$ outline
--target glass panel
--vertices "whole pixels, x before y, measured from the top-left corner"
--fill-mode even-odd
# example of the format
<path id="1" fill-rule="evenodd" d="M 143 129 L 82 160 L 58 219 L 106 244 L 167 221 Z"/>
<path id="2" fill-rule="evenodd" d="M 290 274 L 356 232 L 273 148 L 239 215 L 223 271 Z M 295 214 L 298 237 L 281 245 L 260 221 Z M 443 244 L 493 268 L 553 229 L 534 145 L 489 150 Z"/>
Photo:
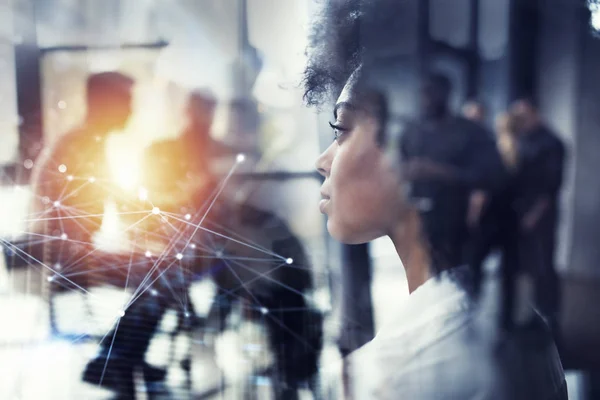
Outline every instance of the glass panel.
<path id="1" fill-rule="evenodd" d="M 496 60 L 502 57 L 505 53 L 507 48 L 509 31 L 510 5 L 510 0 L 480 0 L 479 19 L 479 50 L 482 57 L 487 60 Z"/>
<path id="2" fill-rule="evenodd" d="M 471 9 L 470 4 L 471 0 L 456 0 L 452 1 L 440 0 L 430 0 L 430 7 L 429 21 L 430 25 L 430 34 L 433 39 L 445 42 L 455 47 L 466 47 L 469 43 Z"/>
<path id="3" fill-rule="evenodd" d="M 18 118 L 16 96 L 16 92 L 15 61 L 13 43 L 13 25 L 12 20 L 13 16 L 11 8 L 4 2 L 0 7 L 0 104 L 3 104 L 0 108 L 0 165 L 15 161 L 18 151 Z"/>

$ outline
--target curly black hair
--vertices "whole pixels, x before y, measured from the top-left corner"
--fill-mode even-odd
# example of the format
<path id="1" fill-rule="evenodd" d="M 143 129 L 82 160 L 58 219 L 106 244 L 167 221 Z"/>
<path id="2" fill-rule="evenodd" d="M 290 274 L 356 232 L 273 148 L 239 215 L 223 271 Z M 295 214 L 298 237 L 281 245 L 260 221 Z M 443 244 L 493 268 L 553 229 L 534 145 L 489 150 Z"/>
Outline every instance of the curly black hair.
<path id="1" fill-rule="evenodd" d="M 340 92 L 351 74 L 361 65 L 363 70 L 362 80 L 375 73 L 371 67 L 378 65 L 377 60 L 384 56 L 390 45 L 394 46 L 398 26 L 402 24 L 402 16 L 408 0 L 324 0 L 322 9 L 313 23 L 307 50 L 308 61 L 303 78 L 305 104 L 312 106 L 320 106 L 329 101 Z"/>

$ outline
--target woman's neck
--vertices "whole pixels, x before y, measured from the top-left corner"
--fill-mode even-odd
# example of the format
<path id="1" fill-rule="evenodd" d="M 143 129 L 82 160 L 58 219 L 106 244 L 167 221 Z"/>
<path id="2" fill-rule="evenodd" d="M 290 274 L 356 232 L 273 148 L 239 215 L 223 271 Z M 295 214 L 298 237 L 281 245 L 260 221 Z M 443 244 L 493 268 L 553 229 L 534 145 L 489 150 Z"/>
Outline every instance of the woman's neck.
<path id="1" fill-rule="evenodd" d="M 408 217 L 395 227 L 389 235 L 404 266 L 407 278 L 409 293 L 413 292 L 431 277 L 430 265 L 431 260 L 427 246 L 423 238 L 421 227 L 420 218 L 417 211 L 411 211 Z"/>

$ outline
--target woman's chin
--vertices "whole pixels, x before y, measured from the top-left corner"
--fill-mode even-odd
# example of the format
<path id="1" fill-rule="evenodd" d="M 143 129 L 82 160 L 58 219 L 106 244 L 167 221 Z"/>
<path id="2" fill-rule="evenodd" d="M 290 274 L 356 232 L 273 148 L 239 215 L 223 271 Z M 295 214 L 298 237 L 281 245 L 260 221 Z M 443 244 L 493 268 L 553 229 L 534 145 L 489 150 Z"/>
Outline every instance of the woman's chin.
<path id="1" fill-rule="evenodd" d="M 327 228 L 330 235 L 336 240 L 344 244 L 353 245 L 361 244 L 369 242 L 375 239 L 380 236 L 374 236 L 366 233 L 366 232 L 353 229 L 348 229 L 347 227 L 343 227 L 338 224 L 333 220 L 330 217 L 327 222 Z"/>

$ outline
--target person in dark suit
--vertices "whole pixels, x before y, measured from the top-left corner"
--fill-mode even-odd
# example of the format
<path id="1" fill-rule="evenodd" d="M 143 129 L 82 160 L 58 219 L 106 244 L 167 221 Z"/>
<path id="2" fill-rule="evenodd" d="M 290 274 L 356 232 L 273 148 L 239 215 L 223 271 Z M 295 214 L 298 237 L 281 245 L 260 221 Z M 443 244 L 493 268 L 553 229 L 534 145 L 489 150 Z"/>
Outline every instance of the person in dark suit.
<path id="1" fill-rule="evenodd" d="M 530 272 L 535 284 L 535 305 L 545 318 L 554 332 L 558 334 L 558 317 L 560 302 L 560 283 L 556 269 L 555 260 L 557 227 L 559 218 L 559 195 L 563 180 L 565 153 L 565 146 L 561 140 L 542 120 L 535 104 L 531 99 L 519 99 L 511 106 L 511 113 L 514 117 L 518 136 L 518 160 L 519 166 L 517 179 L 516 206 L 519 219 L 519 243 L 521 263 L 526 270 Z"/>

